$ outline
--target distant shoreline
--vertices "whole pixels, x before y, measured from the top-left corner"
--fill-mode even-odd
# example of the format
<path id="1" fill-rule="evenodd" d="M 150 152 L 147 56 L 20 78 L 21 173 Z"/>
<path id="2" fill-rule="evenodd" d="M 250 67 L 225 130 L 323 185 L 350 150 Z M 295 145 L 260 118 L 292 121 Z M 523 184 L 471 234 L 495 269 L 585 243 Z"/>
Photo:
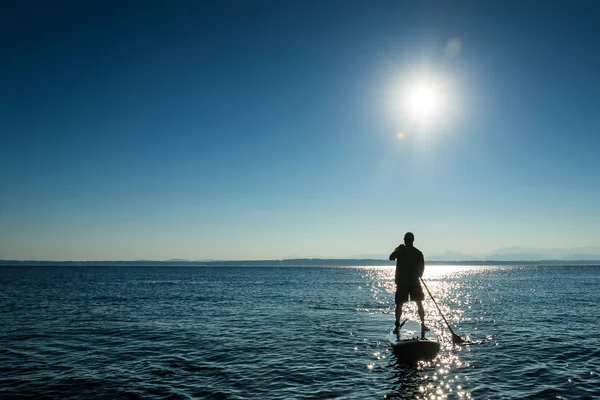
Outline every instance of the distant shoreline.
<path id="1" fill-rule="evenodd" d="M 146 260 L 132 261 L 53 261 L 31 260 L 0 260 L 0 266 L 74 266 L 83 267 L 102 266 L 133 267 L 137 266 L 190 267 L 338 267 L 361 266 L 395 266 L 393 262 L 380 259 L 287 259 L 283 260 L 232 260 L 188 261 L 175 260 L 157 261 Z M 484 266 L 510 266 L 561 265 L 566 266 L 589 265 L 600 265 L 600 260 L 521 260 L 507 261 L 491 260 L 479 261 L 465 260 L 463 261 L 427 261 L 425 265 L 447 265 L 456 266 L 461 265 Z"/>

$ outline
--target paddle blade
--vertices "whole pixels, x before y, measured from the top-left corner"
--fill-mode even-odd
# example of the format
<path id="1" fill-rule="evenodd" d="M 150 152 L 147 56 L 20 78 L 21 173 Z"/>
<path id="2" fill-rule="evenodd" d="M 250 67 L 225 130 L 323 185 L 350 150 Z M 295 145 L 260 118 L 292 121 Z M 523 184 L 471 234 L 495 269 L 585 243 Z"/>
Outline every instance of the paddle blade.
<path id="1" fill-rule="evenodd" d="M 452 333 L 452 343 L 455 344 L 460 344 L 465 342 L 462 338 L 454 333 Z"/>

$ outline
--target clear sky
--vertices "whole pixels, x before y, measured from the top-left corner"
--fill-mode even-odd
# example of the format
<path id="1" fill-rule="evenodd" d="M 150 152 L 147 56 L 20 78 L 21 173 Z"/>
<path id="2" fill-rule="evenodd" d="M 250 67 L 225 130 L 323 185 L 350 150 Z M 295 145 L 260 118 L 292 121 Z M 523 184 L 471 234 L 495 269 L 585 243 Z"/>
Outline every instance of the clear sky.
<path id="1" fill-rule="evenodd" d="M 273 259 L 293 257 L 348 257 L 389 253 L 409 230 L 415 232 L 416 244 L 426 255 L 451 251 L 478 254 L 509 246 L 550 247 L 600 246 L 600 2 L 594 1 L 264 1 L 157 1 L 11 2 L 0 15 L 0 259 L 78 260 L 191 259 Z M 410 87 L 425 81 L 434 87 L 435 114 L 419 119 L 405 102 Z"/>

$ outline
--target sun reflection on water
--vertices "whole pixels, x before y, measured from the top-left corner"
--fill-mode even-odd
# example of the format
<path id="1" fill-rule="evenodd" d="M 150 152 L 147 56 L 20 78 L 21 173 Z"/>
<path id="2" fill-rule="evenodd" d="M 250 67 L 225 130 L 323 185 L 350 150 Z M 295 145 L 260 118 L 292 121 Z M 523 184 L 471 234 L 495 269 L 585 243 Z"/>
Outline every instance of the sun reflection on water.
<path id="1" fill-rule="evenodd" d="M 469 368 L 469 364 L 461 359 L 464 351 L 469 351 L 468 348 L 453 345 L 445 323 L 426 292 L 425 306 L 426 322 L 441 343 L 440 352 L 434 360 L 427 362 L 420 362 L 416 365 L 406 365 L 399 362 L 389 348 L 386 349 L 389 363 L 387 371 L 391 370 L 390 387 L 384 399 L 472 399 L 465 377 L 459 371 Z M 468 336 L 461 332 L 460 323 L 469 320 L 463 314 L 474 302 L 469 289 L 469 278 L 482 272 L 482 266 L 436 265 L 427 266 L 423 278 L 442 312 L 457 334 L 467 340 Z M 395 266 L 361 267 L 363 277 L 378 307 L 369 310 L 363 309 L 371 314 L 383 314 L 389 317 L 389 327 L 393 327 L 394 300 L 395 284 L 394 280 Z M 404 306 L 403 317 L 413 321 L 418 321 L 417 307 L 413 301 Z M 377 352 L 373 356 L 379 361 L 383 352 Z"/>

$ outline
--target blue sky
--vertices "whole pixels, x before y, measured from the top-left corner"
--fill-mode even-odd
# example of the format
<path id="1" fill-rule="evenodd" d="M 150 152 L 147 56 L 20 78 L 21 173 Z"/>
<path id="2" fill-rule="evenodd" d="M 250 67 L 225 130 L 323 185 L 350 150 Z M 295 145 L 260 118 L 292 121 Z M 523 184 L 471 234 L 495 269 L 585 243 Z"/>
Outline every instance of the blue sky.
<path id="1" fill-rule="evenodd" d="M 600 6 L 594 1 L 558 2 L 508 1 L 390 1 L 356 2 L 352 1 L 66 2 L 9 5 L 0 17 L 2 31 L 0 45 L 0 259 L 87 260 L 188 259 L 274 259 L 292 257 L 347 257 L 389 253 L 410 229 L 426 256 L 451 251 L 477 255 L 503 247 L 563 248 L 600 246 L 600 47 Z M 430 124 L 415 124 L 398 100 L 406 83 L 427 76 L 443 84 L 445 110 Z"/>

